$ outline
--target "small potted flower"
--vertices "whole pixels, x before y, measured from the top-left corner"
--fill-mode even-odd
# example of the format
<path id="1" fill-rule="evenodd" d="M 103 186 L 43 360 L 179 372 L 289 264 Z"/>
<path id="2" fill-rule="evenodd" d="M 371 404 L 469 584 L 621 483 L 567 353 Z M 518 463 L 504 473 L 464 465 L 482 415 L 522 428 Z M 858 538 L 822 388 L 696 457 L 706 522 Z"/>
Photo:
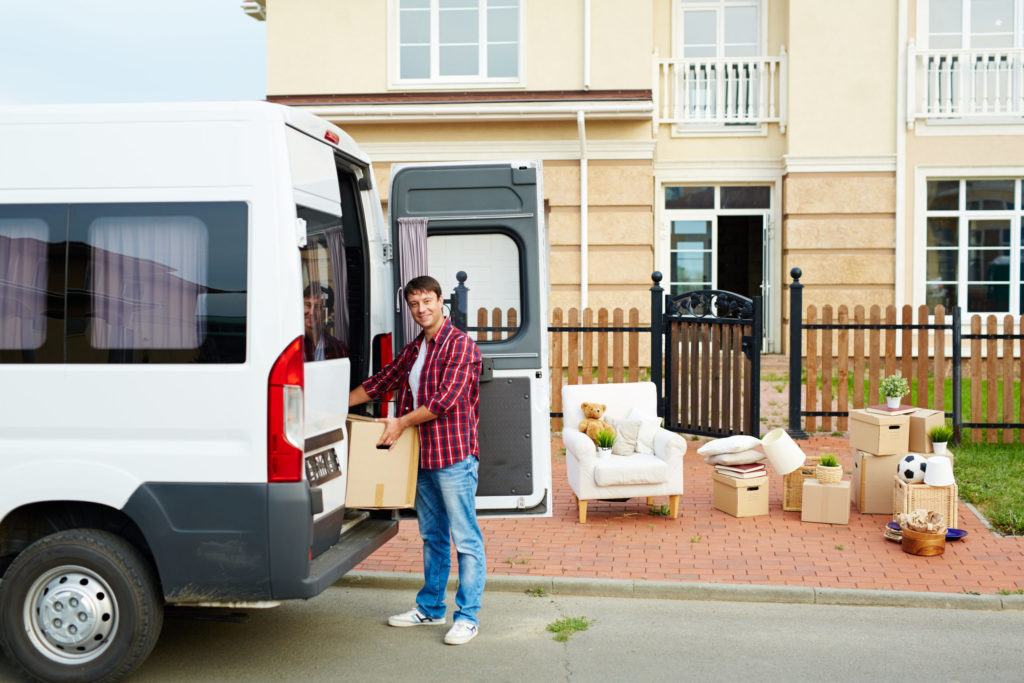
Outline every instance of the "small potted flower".
<path id="1" fill-rule="evenodd" d="M 910 393 L 909 382 L 899 374 L 895 374 L 882 379 L 880 383 L 880 390 L 881 394 L 885 399 L 886 404 L 889 409 L 898 409 L 900 406 L 901 398 Z"/>
<path id="2" fill-rule="evenodd" d="M 600 430 L 597 434 L 596 441 L 598 457 L 604 457 L 610 454 L 612 446 L 614 442 L 615 436 L 613 432 L 606 430 Z"/>
<path id="3" fill-rule="evenodd" d="M 822 484 L 837 484 L 842 480 L 843 471 L 835 455 L 831 453 L 825 453 L 821 457 L 816 466 L 815 475 L 818 481 Z"/>
<path id="4" fill-rule="evenodd" d="M 951 426 L 947 424 L 935 426 L 929 430 L 928 435 L 932 443 L 933 452 L 938 455 L 944 455 L 948 453 L 947 444 L 953 436 L 953 430 Z"/>

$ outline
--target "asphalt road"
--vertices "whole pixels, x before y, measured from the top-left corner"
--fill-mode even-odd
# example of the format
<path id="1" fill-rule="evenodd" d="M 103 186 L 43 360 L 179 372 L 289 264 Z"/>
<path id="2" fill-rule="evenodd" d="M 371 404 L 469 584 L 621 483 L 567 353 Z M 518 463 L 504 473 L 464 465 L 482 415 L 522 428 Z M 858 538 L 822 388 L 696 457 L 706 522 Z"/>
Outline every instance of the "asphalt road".
<path id="1" fill-rule="evenodd" d="M 237 621 L 196 620 L 186 613 L 169 611 L 160 641 L 151 657 L 130 680 L 139 683 L 181 681 L 440 681 L 649 681 L 682 680 L 762 681 L 1021 681 L 1024 677 L 1024 611 L 990 611 L 667 600 L 486 593 L 480 635 L 468 645 L 453 647 L 441 643 L 447 627 L 388 628 L 385 617 L 409 608 L 415 596 L 412 591 L 336 586 L 311 601 L 287 603 L 272 610 L 252 611 Z M 545 627 L 562 617 L 584 617 L 592 622 L 588 630 L 576 633 L 562 644 Z M 0 681 L 14 679 L 9 663 L 0 658 Z"/>

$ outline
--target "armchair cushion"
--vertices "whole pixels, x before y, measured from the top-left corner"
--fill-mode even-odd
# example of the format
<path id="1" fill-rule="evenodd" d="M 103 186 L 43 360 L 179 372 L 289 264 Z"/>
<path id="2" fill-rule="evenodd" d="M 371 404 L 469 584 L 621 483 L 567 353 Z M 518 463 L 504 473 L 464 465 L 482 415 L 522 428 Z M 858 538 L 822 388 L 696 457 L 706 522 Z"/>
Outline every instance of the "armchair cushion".
<path id="1" fill-rule="evenodd" d="M 661 427 L 661 419 L 655 415 L 646 413 L 634 407 L 630 412 L 626 419 L 640 421 L 641 425 L 639 430 L 636 451 L 640 453 L 649 454 L 654 454 L 654 438 L 656 431 Z"/>
<path id="2" fill-rule="evenodd" d="M 638 485 L 643 484 L 662 484 L 668 480 L 668 464 L 662 459 L 652 455 L 634 453 L 627 457 L 609 457 L 598 459 L 594 468 L 594 481 L 599 486 Z"/>
<path id="3" fill-rule="evenodd" d="M 618 456 L 630 456 L 637 451 L 637 440 L 641 425 L 640 421 L 626 420 L 619 420 L 613 425 L 616 429 L 616 437 L 613 443 L 611 453 Z"/>

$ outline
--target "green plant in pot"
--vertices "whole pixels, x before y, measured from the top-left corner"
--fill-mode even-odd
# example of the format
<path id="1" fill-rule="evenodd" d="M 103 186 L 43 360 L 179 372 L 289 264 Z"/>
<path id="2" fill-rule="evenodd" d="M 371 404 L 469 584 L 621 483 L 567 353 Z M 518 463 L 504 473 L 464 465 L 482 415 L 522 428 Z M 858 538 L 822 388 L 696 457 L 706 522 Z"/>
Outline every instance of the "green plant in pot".
<path id="1" fill-rule="evenodd" d="M 901 398 L 909 394 L 910 390 L 908 381 L 899 374 L 895 374 L 883 378 L 880 383 L 880 392 L 886 403 L 887 407 L 894 409 L 899 407 Z"/>
<path id="2" fill-rule="evenodd" d="M 597 432 L 596 443 L 599 456 L 604 456 L 610 453 L 615 437 L 614 433 L 607 430 L 601 430 Z"/>
<path id="3" fill-rule="evenodd" d="M 816 466 L 815 475 L 818 481 L 823 484 L 838 484 L 842 478 L 843 471 L 836 457 L 833 453 L 825 453 L 821 457 Z"/>
<path id="4" fill-rule="evenodd" d="M 940 455 L 948 454 L 947 444 L 951 439 L 953 435 L 953 428 L 948 423 L 936 426 L 929 430 L 928 435 L 932 443 L 932 448 L 934 453 Z"/>

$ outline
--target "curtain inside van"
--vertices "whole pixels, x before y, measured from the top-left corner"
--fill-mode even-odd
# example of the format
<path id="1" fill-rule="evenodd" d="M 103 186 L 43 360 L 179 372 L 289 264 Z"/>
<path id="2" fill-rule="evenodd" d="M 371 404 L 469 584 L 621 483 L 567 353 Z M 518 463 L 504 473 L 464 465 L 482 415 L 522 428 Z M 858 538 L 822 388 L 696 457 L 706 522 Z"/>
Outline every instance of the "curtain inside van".
<path id="1" fill-rule="evenodd" d="M 47 272 L 48 227 L 45 221 L 35 218 L 0 219 L 0 349 L 19 349 L 28 350 L 40 348 L 45 338 L 46 328 L 45 311 Z"/>
<path id="2" fill-rule="evenodd" d="M 422 217 L 399 217 L 399 230 L 400 278 L 402 287 L 412 279 L 424 275 L 428 275 L 427 252 L 427 232 L 428 218 Z M 404 303 L 404 289 L 401 293 L 401 300 L 404 337 L 404 342 L 409 343 L 420 332 Z"/>

